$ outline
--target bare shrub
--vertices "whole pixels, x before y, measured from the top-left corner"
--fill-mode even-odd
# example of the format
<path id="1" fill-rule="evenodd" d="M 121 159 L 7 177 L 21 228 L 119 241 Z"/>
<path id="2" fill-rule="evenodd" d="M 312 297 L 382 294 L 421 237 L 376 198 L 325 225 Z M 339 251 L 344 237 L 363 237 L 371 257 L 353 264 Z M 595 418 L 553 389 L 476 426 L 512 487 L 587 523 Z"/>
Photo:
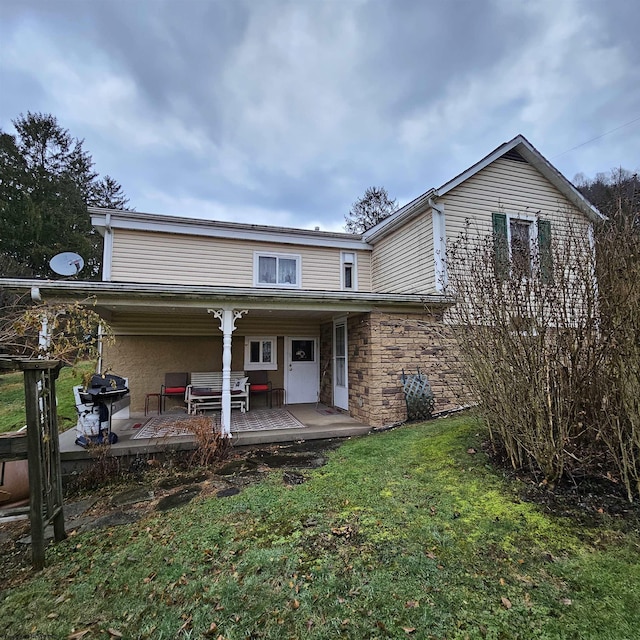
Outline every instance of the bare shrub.
<path id="1" fill-rule="evenodd" d="M 475 392 L 495 445 L 503 447 L 514 468 L 528 467 L 542 474 L 549 485 L 554 486 L 565 472 L 567 461 L 582 463 L 580 456 L 590 455 L 585 417 L 591 412 L 602 354 L 599 348 L 597 306 L 598 290 L 595 278 L 595 261 L 586 229 L 568 225 L 550 241 L 545 255 L 531 255 L 526 267 L 509 260 L 508 249 L 470 227 L 450 246 L 447 258 L 449 280 L 448 291 L 458 301 L 449 316 L 467 366 L 468 383 Z"/>
<path id="2" fill-rule="evenodd" d="M 598 258 L 598 278 L 601 294 L 600 306 L 602 345 L 605 355 L 601 376 L 601 408 L 596 436 L 606 442 L 631 501 L 634 495 L 640 496 L 640 195 L 637 190 L 637 175 L 627 180 L 621 174 L 612 180 L 610 187 L 613 191 L 610 205 L 606 212 L 608 220 L 599 227 L 596 236 L 596 247 Z"/>
<path id="3" fill-rule="evenodd" d="M 191 463 L 201 466 L 206 466 L 214 462 L 224 459 L 228 454 L 231 444 L 231 440 L 223 435 L 215 426 L 213 420 L 209 417 L 202 415 L 181 420 L 176 420 L 174 424 L 176 428 L 190 432 L 194 437 L 197 446 L 191 458 Z"/>
<path id="4" fill-rule="evenodd" d="M 91 490 L 106 486 L 116 481 L 122 476 L 122 472 L 120 464 L 120 459 L 112 455 L 110 445 L 105 443 L 97 443 L 89 442 L 87 447 L 91 460 L 91 464 L 82 469 L 70 484 L 70 491 L 76 491 Z"/>

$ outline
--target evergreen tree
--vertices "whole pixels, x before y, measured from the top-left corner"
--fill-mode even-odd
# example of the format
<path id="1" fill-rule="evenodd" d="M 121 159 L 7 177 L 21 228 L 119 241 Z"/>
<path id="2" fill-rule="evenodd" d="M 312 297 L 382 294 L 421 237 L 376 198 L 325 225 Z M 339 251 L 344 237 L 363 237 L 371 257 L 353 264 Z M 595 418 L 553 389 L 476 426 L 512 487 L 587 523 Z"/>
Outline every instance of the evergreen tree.
<path id="1" fill-rule="evenodd" d="M 92 157 L 83 149 L 83 141 L 73 138 L 67 130 L 62 128 L 53 115 L 29 112 L 13 121 L 16 132 L 15 136 L 0 131 L 0 276 L 52 276 L 48 260 L 61 251 L 72 251 L 80 254 L 85 262 L 84 278 L 90 279 L 99 277 L 102 255 L 102 239 L 92 228 L 87 210 L 88 205 L 125 209 L 128 201 L 118 183 L 108 176 L 101 179 L 93 169 Z"/>

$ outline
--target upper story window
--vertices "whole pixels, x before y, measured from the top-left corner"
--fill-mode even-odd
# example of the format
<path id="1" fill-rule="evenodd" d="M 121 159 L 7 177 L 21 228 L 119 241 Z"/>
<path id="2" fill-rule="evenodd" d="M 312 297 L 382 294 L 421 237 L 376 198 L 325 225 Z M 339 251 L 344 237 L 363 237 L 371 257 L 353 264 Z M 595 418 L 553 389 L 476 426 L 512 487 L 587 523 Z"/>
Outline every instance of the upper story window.
<path id="1" fill-rule="evenodd" d="M 534 244 L 535 240 L 533 233 L 535 222 L 528 220 L 513 218 L 509 220 L 509 242 L 512 272 L 520 276 L 531 276 L 533 266 L 532 261 L 535 248 Z"/>
<path id="2" fill-rule="evenodd" d="M 301 259 L 299 255 L 287 254 L 261 253 L 254 253 L 254 281 L 256 286 L 277 287 L 300 288 L 300 271 Z"/>
<path id="3" fill-rule="evenodd" d="M 341 252 L 341 281 L 343 290 L 357 290 L 356 265 L 356 254 L 353 252 Z"/>
<path id="4" fill-rule="evenodd" d="M 509 277 L 520 278 L 526 278 L 539 274 L 543 281 L 550 281 L 552 277 L 551 223 L 546 220 L 523 216 L 515 216 L 499 213 L 492 213 L 493 225 L 496 275 L 502 279 Z"/>

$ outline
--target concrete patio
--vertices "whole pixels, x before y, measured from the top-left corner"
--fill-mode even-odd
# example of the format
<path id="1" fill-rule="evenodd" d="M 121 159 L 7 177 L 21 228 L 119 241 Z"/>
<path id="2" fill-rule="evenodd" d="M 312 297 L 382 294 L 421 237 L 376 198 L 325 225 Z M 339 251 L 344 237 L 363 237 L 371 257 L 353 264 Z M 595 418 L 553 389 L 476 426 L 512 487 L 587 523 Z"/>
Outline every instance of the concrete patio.
<path id="1" fill-rule="evenodd" d="M 304 426 L 297 428 L 275 429 L 262 428 L 255 430 L 234 431 L 234 417 L 240 413 L 237 409 L 232 412 L 232 443 L 234 447 L 335 438 L 342 438 L 367 434 L 372 429 L 336 409 L 320 404 L 312 404 L 287 405 L 283 408 Z M 154 415 L 133 414 L 130 418 L 123 420 L 113 419 L 112 430 L 118 437 L 118 442 L 110 446 L 111 455 L 117 457 L 136 457 L 167 453 L 173 451 L 186 451 L 195 449 L 194 437 L 190 435 L 165 436 L 146 438 L 136 437 L 140 428 L 148 421 L 158 417 Z M 74 443 L 77 435 L 75 428 L 60 434 L 60 453 L 64 474 L 81 468 L 92 461 L 92 452 Z M 174 417 L 177 422 L 189 418 L 183 409 L 174 409 L 162 414 L 162 418 Z M 278 411 L 265 408 L 252 410 L 253 417 L 268 416 L 269 411 Z"/>

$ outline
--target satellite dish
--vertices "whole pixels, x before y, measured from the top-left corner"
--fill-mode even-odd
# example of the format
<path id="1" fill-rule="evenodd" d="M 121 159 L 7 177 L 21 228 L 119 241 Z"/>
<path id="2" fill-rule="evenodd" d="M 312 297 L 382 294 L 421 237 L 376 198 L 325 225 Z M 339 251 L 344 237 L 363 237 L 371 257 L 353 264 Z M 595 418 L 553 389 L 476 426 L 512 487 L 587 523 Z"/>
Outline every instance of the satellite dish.
<path id="1" fill-rule="evenodd" d="M 49 263 L 52 270 L 56 273 L 63 276 L 68 276 L 77 275 L 84 266 L 84 259 L 79 255 L 72 252 L 64 252 L 54 256 Z"/>

